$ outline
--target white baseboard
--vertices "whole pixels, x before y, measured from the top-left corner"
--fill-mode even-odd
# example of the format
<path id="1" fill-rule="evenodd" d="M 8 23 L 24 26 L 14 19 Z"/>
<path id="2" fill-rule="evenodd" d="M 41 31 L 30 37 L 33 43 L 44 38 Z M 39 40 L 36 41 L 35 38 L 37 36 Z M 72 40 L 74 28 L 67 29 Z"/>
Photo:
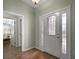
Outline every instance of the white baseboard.
<path id="1" fill-rule="evenodd" d="M 37 47 L 36 48 L 42 51 L 45 51 L 41 48 Z"/>
<path id="2" fill-rule="evenodd" d="M 34 48 L 38 49 L 42 51 L 45 51 L 41 48 L 37 47 L 30 47 L 32 48 L 23 49 L 22 52 L 24 52 Z"/>
<path id="3" fill-rule="evenodd" d="M 24 52 L 34 48 L 35 47 L 30 47 L 32 48 L 23 49 L 22 52 Z"/>

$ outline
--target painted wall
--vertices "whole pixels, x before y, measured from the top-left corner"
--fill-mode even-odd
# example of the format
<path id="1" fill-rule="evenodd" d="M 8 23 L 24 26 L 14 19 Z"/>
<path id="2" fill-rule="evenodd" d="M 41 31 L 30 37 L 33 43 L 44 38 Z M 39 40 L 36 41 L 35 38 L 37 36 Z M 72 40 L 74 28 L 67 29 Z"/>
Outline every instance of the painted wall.
<path id="1" fill-rule="evenodd" d="M 71 13 L 71 20 L 72 18 L 71 25 L 71 59 L 75 59 L 75 0 L 72 0 Z"/>
<path id="2" fill-rule="evenodd" d="M 22 45 L 22 51 L 24 51 L 28 49 L 29 48 L 35 47 L 35 22 L 34 15 L 35 17 L 34 13 L 34 9 L 26 4 L 20 0 L 3 0 L 3 5 L 4 3 L 3 7 L 4 11 L 7 10 L 5 11 L 13 12 L 19 14 L 24 15 L 24 20 L 21 22 L 23 22 L 22 27 L 23 33 L 22 36 L 23 34 Z"/>

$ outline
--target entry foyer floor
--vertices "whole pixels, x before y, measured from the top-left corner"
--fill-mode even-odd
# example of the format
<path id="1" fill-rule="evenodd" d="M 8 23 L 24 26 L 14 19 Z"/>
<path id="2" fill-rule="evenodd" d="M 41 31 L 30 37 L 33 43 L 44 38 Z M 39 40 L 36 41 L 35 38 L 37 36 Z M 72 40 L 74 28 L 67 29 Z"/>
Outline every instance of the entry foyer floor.
<path id="1" fill-rule="evenodd" d="M 25 52 L 21 52 L 20 48 L 16 48 L 11 46 L 9 42 L 10 41 L 4 41 L 3 44 L 3 59 L 60 59 L 56 57 L 49 54 L 45 52 L 42 52 L 41 50 L 34 48 L 29 50 Z"/>

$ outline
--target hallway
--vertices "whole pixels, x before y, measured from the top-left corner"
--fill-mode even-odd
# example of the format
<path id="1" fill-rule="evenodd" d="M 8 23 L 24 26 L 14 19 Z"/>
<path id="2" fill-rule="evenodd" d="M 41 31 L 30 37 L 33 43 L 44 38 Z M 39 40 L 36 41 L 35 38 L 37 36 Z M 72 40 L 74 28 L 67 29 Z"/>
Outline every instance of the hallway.
<path id="1" fill-rule="evenodd" d="M 41 51 L 35 48 L 32 49 L 25 52 L 20 52 L 22 51 L 18 48 L 15 48 L 10 45 L 9 41 L 5 41 L 3 45 L 4 45 L 4 57 L 3 55 L 4 59 L 59 59 L 57 57 L 50 55 L 47 53 Z"/>

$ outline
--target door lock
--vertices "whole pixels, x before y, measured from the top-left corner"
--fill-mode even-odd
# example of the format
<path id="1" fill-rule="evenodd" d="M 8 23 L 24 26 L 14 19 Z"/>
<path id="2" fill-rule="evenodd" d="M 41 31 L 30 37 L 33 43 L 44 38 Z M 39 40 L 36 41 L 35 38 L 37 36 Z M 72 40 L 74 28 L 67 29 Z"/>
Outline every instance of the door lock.
<path id="1" fill-rule="evenodd" d="M 59 40 L 60 36 L 58 33 L 56 36 Z"/>

